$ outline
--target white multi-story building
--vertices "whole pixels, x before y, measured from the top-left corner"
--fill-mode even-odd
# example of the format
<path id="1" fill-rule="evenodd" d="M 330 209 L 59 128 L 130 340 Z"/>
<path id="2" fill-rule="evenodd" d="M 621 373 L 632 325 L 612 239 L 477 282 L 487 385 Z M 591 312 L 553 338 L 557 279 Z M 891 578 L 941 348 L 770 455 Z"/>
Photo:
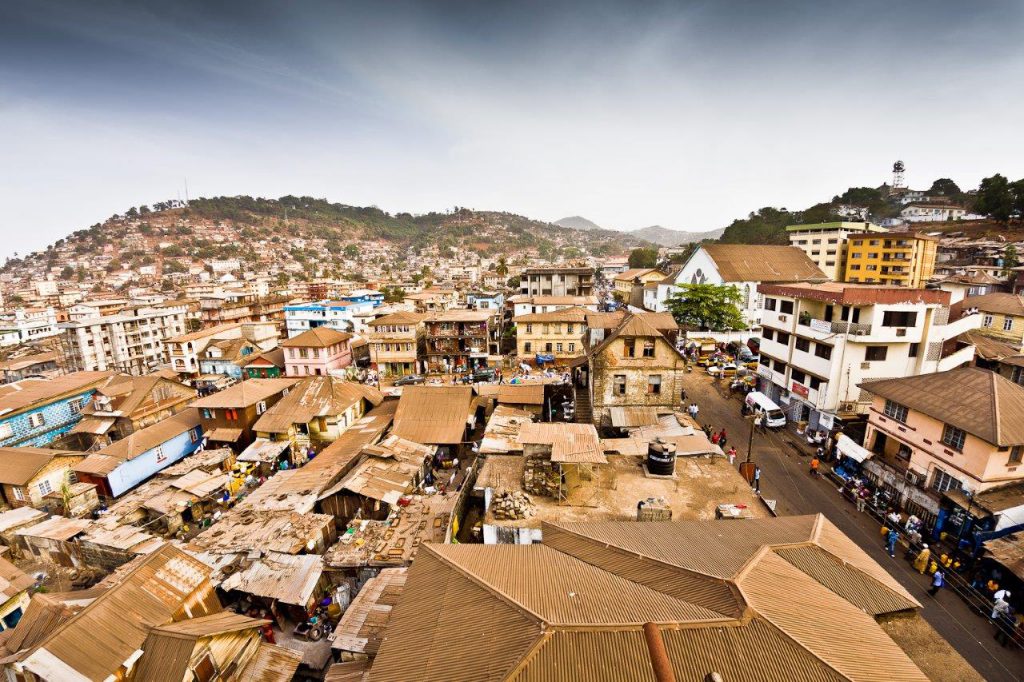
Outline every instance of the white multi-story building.
<path id="1" fill-rule="evenodd" d="M 272 350 L 278 346 L 279 334 L 276 322 L 247 322 L 245 323 L 230 323 L 218 325 L 165 340 L 165 360 L 175 372 L 188 376 L 196 376 L 200 371 L 200 357 L 207 347 L 215 341 L 238 339 L 245 339 L 263 351 Z"/>
<path id="2" fill-rule="evenodd" d="M 82 318 L 60 325 L 65 332 L 69 353 L 69 362 L 75 369 L 85 371 L 99 371 L 114 370 L 140 376 L 156 369 L 165 362 L 164 341 L 185 332 L 186 306 L 126 307 L 118 314 Z"/>
<path id="3" fill-rule="evenodd" d="M 790 245 L 802 250 L 829 279 L 841 281 L 845 273 L 847 239 L 849 235 L 872 232 L 883 233 L 889 230 L 868 222 L 843 222 L 791 225 L 786 227 Z"/>
<path id="4" fill-rule="evenodd" d="M 739 307 L 747 326 L 755 328 L 759 325 L 761 306 L 757 290 L 758 284 L 815 280 L 824 281 L 828 278 L 801 250 L 790 246 L 771 245 L 721 244 L 704 244 L 695 251 L 679 271 L 644 290 L 643 307 L 651 311 L 664 313 L 668 310 L 667 301 L 680 291 L 678 285 L 695 284 L 733 285 L 740 294 Z"/>
<path id="5" fill-rule="evenodd" d="M 927 203 L 923 204 L 912 203 L 904 207 L 900 212 L 900 217 L 907 222 L 934 222 L 984 219 L 983 215 L 969 213 L 966 208 L 952 205 Z"/>
<path id="6" fill-rule="evenodd" d="M 366 329 L 366 323 L 374 318 L 374 304 L 372 300 L 358 301 L 334 301 L 325 300 L 284 306 L 287 337 L 291 338 L 311 329 L 324 326 L 343 332 L 354 333 L 363 333 Z"/>
<path id="7" fill-rule="evenodd" d="M 18 308 L 13 314 L 0 318 L 0 346 L 10 346 L 60 334 L 55 312 L 50 306 L 46 308 Z"/>
<path id="8" fill-rule="evenodd" d="M 808 422 L 810 428 L 830 428 L 835 417 L 842 418 L 864 413 L 870 405 L 871 396 L 857 385 L 872 379 L 905 377 L 947 370 L 972 362 L 975 347 L 955 340 L 957 336 L 980 325 L 980 316 L 976 314 L 950 321 L 950 292 L 898 287 L 829 282 L 760 285 L 759 292 L 762 298 L 759 378 L 761 389 L 786 410 L 791 420 Z"/>

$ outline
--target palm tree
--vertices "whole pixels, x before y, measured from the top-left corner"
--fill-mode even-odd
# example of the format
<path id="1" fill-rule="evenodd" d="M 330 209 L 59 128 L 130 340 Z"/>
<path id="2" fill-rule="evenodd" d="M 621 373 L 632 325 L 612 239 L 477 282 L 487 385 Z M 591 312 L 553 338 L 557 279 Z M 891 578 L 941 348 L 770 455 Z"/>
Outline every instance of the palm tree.
<path id="1" fill-rule="evenodd" d="M 505 256 L 499 257 L 497 266 L 495 270 L 498 275 L 504 277 L 508 272 L 507 262 Z"/>

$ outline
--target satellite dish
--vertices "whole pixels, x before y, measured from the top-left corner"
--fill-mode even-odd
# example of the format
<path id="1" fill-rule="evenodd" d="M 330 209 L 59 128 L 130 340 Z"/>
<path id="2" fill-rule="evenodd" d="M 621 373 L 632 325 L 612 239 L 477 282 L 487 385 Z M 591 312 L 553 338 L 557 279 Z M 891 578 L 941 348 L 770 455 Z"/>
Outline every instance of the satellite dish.
<path id="1" fill-rule="evenodd" d="M 901 173 L 905 171 L 905 163 L 901 160 L 897 160 L 893 166 L 893 173 Z"/>

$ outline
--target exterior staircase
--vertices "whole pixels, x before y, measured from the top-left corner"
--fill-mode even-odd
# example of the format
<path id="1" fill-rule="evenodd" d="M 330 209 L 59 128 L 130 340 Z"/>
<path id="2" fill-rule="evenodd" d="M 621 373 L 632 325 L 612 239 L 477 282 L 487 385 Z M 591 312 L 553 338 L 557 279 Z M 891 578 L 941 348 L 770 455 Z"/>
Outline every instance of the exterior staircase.
<path id="1" fill-rule="evenodd" d="M 585 387 L 580 387 L 576 386 L 574 389 L 575 393 L 574 399 L 575 403 L 575 421 L 578 423 L 593 423 L 593 413 L 591 400 L 589 394 L 589 390 Z"/>

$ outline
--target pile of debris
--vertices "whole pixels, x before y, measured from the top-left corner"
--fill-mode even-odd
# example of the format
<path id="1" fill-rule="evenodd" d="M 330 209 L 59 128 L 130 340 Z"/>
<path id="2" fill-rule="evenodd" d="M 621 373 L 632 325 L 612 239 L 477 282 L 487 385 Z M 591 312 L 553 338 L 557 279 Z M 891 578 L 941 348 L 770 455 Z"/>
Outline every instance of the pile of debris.
<path id="1" fill-rule="evenodd" d="M 507 520 L 514 520 L 525 519 L 533 515 L 535 511 L 530 498 L 526 493 L 519 491 L 503 491 L 495 496 L 491 503 L 491 509 L 496 519 Z"/>

